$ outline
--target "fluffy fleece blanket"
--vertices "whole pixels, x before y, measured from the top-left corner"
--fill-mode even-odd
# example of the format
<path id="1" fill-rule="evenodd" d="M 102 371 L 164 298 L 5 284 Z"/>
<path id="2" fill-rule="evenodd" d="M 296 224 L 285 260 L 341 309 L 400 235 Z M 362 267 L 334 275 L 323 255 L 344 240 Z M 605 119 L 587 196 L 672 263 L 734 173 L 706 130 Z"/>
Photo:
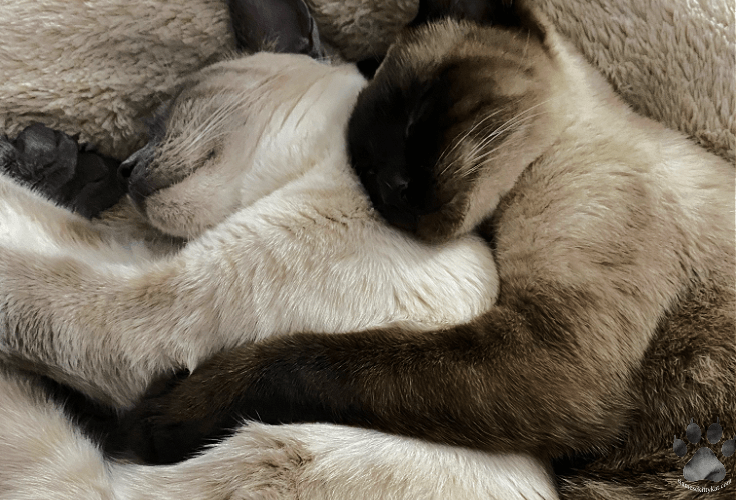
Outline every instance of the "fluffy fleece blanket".
<path id="1" fill-rule="evenodd" d="M 26 125 L 36 121 L 75 135 L 107 154 L 121 159 L 137 148 L 143 136 L 140 119 L 167 96 L 180 77 L 230 54 L 232 45 L 226 9 L 223 0 L 93 0 L 85 2 L 62 0 L 22 0 L 4 3 L 0 15 L 0 130 L 12 137 Z M 734 162 L 736 143 L 735 80 L 735 0 L 628 0 L 536 0 L 541 10 L 595 63 L 634 108 L 695 138 L 700 144 Z M 327 47 L 350 61 L 383 52 L 400 28 L 416 14 L 418 0 L 308 0 Z"/>

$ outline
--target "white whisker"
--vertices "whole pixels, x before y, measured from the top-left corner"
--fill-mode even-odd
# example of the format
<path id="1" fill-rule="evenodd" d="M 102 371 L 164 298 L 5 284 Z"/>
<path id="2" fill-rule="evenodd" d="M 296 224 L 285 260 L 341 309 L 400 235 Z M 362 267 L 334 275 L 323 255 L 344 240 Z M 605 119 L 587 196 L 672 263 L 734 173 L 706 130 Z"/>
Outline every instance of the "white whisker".
<path id="1" fill-rule="evenodd" d="M 543 113 L 528 114 L 535 109 L 554 100 L 548 99 L 532 106 L 518 113 L 501 124 L 494 130 L 486 133 L 481 141 L 473 145 L 472 149 L 461 160 L 473 166 L 476 162 L 472 160 L 479 150 L 483 149 L 491 142 L 501 135 L 512 129 Z M 499 113 L 507 108 L 502 107 L 490 113 L 453 141 L 453 144 L 449 150 L 448 148 L 439 156 L 438 163 L 447 155 L 451 153 L 473 133 L 482 124 Z M 455 158 L 443 167 L 437 175 L 442 175 L 454 168 L 455 164 L 459 159 Z M 468 169 L 473 172 L 476 168 Z"/>
<path id="2" fill-rule="evenodd" d="M 506 108 L 498 108 L 492 112 L 487 115 L 479 121 L 473 124 L 473 126 L 461 135 L 456 137 L 453 141 L 453 145 L 450 149 L 446 148 L 440 156 L 437 161 L 438 165 L 447 154 L 451 154 L 459 144 L 475 131 L 477 127 L 478 127 L 488 120 L 492 118 L 504 110 Z"/>
<path id="3" fill-rule="evenodd" d="M 489 158 L 496 155 L 497 151 L 501 148 L 510 146 L 506 140 L 487 150 L 487 145 L 492 143 L 496 138 L 515 128 L 519 127 L 544 113 L 543 112 L 531 114 L 526 114 L 530 109 L 516 115 L 506 122 L 502 124 L 495 130 L 489 133 L 479 142 L 473 145 L 471 149 L 464 157 L 464 167 L 461 171 L 456 173 L 462 177 L 466 177 L 474 173 L 487 163 Z"/>

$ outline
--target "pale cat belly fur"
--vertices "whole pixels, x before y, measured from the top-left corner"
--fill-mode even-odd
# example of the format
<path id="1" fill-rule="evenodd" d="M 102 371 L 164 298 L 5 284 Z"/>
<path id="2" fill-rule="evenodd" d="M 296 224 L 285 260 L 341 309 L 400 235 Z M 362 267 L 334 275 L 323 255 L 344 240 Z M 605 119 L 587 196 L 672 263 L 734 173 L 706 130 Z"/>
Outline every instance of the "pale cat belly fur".
<path id="1" fill-rule="evenodd" d="M 303 57 L 261 54 L 211 67 L 195 86 L 223 99 L 239 98 L 240 129 L 228 134 L 218 160 L 195 169 L 159 194 L 164 210 L 146 206 L 144 211 L 153 224 L 190 239 L 184 246 L 157 253 L 148 241 L 131 241 L 120 232 L 118 224 L 91 223 L 57 207 L 5 177 L 0 177 L 0 356 L 6 366 L 1 375 L 0 497 L 13 498 L 268 498 L 351 498 L 355 497 L 402 498 L 433 496 L 448 498 L 555 498 L 554 488 L 545 464 L 533 458 L 512 454 L 496 455 L 426 443 L 365 430 L 325 425 L 267 426 L 253 423 L 216 448 L 179 465 L 155 468 L 109 461 L 27 377 L 13 371 L 16 365 L 49 375 L 103 401 L 121 405 L 130 405 L 157 373 L 184 367 L 190 368 L 221 349 L 274 335 L 311 330 L 334 333 L 384 326 L 426 329 L 462 322 L 483 312 L 494 303 L 498 284 L 493 257 L 485 242 L 473 235 L 437 246 L 420 243 L 381 222 L 347 164 L 343 128 L 363 81 L 351 67 L 330 67 Z M 207 93 L 195 97 L 198 108 Z M 211 186 L 210 197 L 199 186 Z"/>

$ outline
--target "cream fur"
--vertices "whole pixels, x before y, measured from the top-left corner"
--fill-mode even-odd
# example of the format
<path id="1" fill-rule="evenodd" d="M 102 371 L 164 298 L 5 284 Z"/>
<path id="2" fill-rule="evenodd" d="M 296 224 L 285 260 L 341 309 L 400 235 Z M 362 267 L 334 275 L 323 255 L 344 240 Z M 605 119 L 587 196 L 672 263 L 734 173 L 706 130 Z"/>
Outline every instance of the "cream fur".
<path id="1" fill-rule="evenodd" d="M 330 67 L 303 56 L 260 54 L 211 67 L 204 84 L 212 96 L 190 101 L 182 113 L 198 114 L 217 95 L 233 104 L 222 108 L 237 119 L 214 126 L 233 130 L 224 140 L 218 160 L 203 164 L 180 182 L 151 196 L 144 207 L 150 223 L 168 233 L 193 238 L 170 258 L 149 259 L 144 246 L 124 245 L 121 238 L 47 203 L 7 179 L 0 180 L 0 302 L 3 306 L 0 345 L 5 350 L 48 365 L 73 385 L 119 405 L 131 404 L 157 373 L 179 366 L 194 368 L 199 361 L 222 348 L 274 335 L 303 331 L 343 332 L 403 322 L 421 329 L 465 321 L 487 309 L 495 299 L 497 281 L 490 249 L 475 235 L 440 246 L 421 244 L 380 221 L 346 159 L 344 127 L 364 79 L 350 66 Z M 154 175 L 184 175 L 171 167 L 191 152 L 189 144 L 208 132 L 202 129 L 198 137 L 181 137 L 177 149 L 167 162 L 153 162 Z M 68 299 L 47 305 L 52 294 Z"/>
<path id="2" fill-rule="evenodd" d="M 123 406 L 133 402 L 157 373 L 184 365 L 191 368 L 217 350 L 244 342 L 296 331 L 342 332 L 401 323 L 419 329 L 465 321 L 491 307 L 497 292 L 496 267 L 486 243 L 473 235 L 439 246 L 421 244 L 384 224 L 375 213 L 346 160 L 344 126 L 364 80 L 352 66 L 328 66 L 301 55 L 260 54 L 215 65 L 197 75 L 198 84 L 177 101 L 171 125 L 189 124 L 187 135 L 177 134 L 175 151 L 153 164 L 155 175 L 185 179 L 146 200 L 145 217 L 165 231 L 191 238 L 185 246 L 168 255 L 154 256 L 146 245 L 127 241 L 99 223 L 90 224 L 0 176 L 0 356 L 10 363 L 19 359 L 98 398 Z M 339 498 L 366 497 L 419 498 L 427 494 L 442 498 L 555 498 L 552 481 L 543 463 L 528 457 L 492 455 L 333 426 L 246 426 L 238 436 L 182 466 L 158 469 L 109 462 L 28 382 L 9 372 L 0 383 L 7 404 L 3 431 L 8 437 L 0 454 L 0 469 L 9 471 L 0 488 L 33 496 L 85 494 L 131 498 L 152 497 L 236 498 Z M 216 160 L 205 163 L 195 143 L 210 142 L 216 128 L 226 129 Z M 176 485 L 171 477 L 187 474 L 196 485 Z"/>
<path id="3" fill-rule="evenodd" d="M 147 466 L 103 460 L 100 452 L 33 383 L 18 374 L 2 373 L 0 377 L 0 434 L 0 498 L 18 500 L 119 499 L 200 500 L 253 499 L 340 500 L 377 498 L 387 500 L 434 498 L 478 500 L 511 498 L 544 499 L 556 497 L 550 477 L 538 463 L 523 455 L 488 455 L 477 452 L 417 442 L 372 431 L 321 424 L 270 426 L 254 423 L 248 424 L 235 435 L 198 457 L 172 466 Z"/>
<path id="4" fill-rule="evenodd" d="M 165 99 L 179 78 L 220 58 L 230 50 L 231 42 L 227 13 L 222 0 L 194 0 L 171 2 L 148 0 L 132 2 L 125 0 L 99 0 L 92 2 L 57 0 L 7 2 L 0 13 L 0 32 L 4 33 L 0 51 L 0 127 L 7 135 L 13 135 L 30 122 L 41 121 L 49 126 L 80 135 L 81 140 L 93 143 L 104 153 L 123 158 L 136 148 L 141 129 L 139 117 Z"/>
<path id="5" fill-rule="evenodd" d="M 482 457 L 471 462 L 471 453 L 443 468 L 438 461 L 423 469 L 425 456 L 435 451 L 429 447 L 400 447 L 405 441 L 369 432 L 323 426 L 293 426 L 269 428 L 255 423 L 202 457 L 171 467 L 150 468 L 102 461 L 101 455 L 36 388 L 33 382 L 14 372 L 3 372 L 0 381 L 0 498 L 372 498 L 386 490 L 399 499 L 406 491 L 419 498 L 493 498 L 493 492 L 504 490 L 511 478 L 481 471 L 491 466 L 510 471 L 519 457 Z M 72 2 L 65 0 L 25 0 L 7 3 L 0 14 L 0 75 L 0 130 L 12 136 L 31 121 L 41 121 L 92 142 L 100 151 L 123 158 L 136 149 L 141 126 L 138 118 L 158 105 L 181 77 L 227 55 L 231 43 L 222 0 L 186 0 L 178 2 L 106 0 Z M 539 0 L 540 7 L 607 77 L 629 103 L 638 110 L 688 134 L 709 149 L 735 161 L 734 1 L 695 1 Z M 381 51 L 416 9 L 416 0 L 362 1 L 315 0 L 310 2 L 329 47 L 353 59 Z M 104 250 L 113 262 L 131 262 L 153 257 L 153 244 L 170 249 L 170 242 L 146 240 L 123 249 L 120 214 L 114 214 L 95 230 L 116 235 Z M 55 213 L 50 229 L 63 220 L 69 229 L 83 224 L 81 220 L 29 197 L 3 182 L 3 202 L 18 195 L 27 199 L 22 203 Z M 551 498 L 549 479 L 534 465 L 513 477 Z M 386 450 L 382 464 L 396 464 L 390 475 L 361 475 L 360 465 L 371 463 L 377 450 Z M 69 244 L 69 237 L 49 230 L 44 237 L 52 253 Z M 336 451 L 333 434 L 342 435 L 350 451 L 360 453 L 358 461 Z M 325 456 L 319 447 L 328 445 L 326 459 L 307 463 L 309 456 Z M 456 450 L 437 449 L 441 457 L 455 456 Z M 44 430 L 49 441 L 38 440 Z M 2 242 L 16 241 L 2 234 Z"/>

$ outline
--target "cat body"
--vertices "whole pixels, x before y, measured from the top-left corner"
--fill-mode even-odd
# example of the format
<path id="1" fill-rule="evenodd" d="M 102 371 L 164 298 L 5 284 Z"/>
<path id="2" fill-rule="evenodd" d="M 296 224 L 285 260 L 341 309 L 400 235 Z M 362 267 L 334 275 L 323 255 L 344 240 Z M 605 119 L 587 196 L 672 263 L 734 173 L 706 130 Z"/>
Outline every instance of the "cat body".
<path id="1" fill-rule="evenodd" d="M 336 332 L 395 322 L 430 325 L 466 320 L 490 306 L 497 289 L 493 260 L 485 243 L 475 236 L 443 246 L 421 244 L 382 223 L 347 165 L 342 126 L 364 81 L 351 67 L 332 68 L 307 58 L 290 55 L 257 55 L 246 68 L 242 59 L 211 67 L 204 73 L 215 76 L 184 90 L 175 105 L 168 136 L 149 173 L 149 182 L 169 184 L 142 201 L 141 210 L 154 228 L 190 241 L 169 256 L 152 256 L 144 245 L 129 244 L 94 224 L 90 225 L 4 178 L 2 188 L 3 351 L 46 364 L 68 383 L 120 406 L 132 403 L 155 374 L 178 367 L 194 368 L 198 360 L 228 346 L 289 331 L 320 329 Z M 58 309 L 46 307 L 52 289 L 71 299 Z M 310 70 L 312 80 L 295 84 L 296 72 Z M 373 308 L 371 295 L 382 294 L 388 305 Z M 117 376 L 123 365 L 133 369 L 128 379 Z M 75 363 L 54 361 L 68 351 Z M 209 148 L 217 149 L 212 160 L 203 160 Z M 275 98 L 273 107 L 252 104 Z M 275 68 L 291 58 L 286 71 Z"/>
<path id="2" fill-rule="evenodd" d="M 326 422 L 365 427 L 440 443 L 497 452 L 522 451 L 544 458 L 586 457 L 585 465 L 562 477 L 562 493 L 572 498 L 691 496 L 691 491 L 679 486 L 680 460 L 671 450 L 671 441 L 689 421 L 714 422 L 718 417 L 730 436 L 735 430 L 735 284 L 734 167 L 681 135 L 635 113 L 619 100 L 601 75 L 524 2 L 422 2 L 417 24 L 393 45 L 371 83 L 360 95 L 348 126 L 348 146 L 353 165 L 379 212 L 395 226 L 435 244 L 469 233 L 481 224 L 491 235 L 500 283 L 498 299 L 492 309 L 466 324 L 423 332 L 390 328 L 332 336 L 302 331 L 217 354 L 186 378 L 161 382 L 130 416 L 124 432 L 144 450 L 167 448 L 192 439 L 195 447 L 226 430 L 227 424 L 252 418 L 271 423 Z M 733 495 L 731 483 L 721 494 Z"/>
<path id="3" fill-rule="evenodd" d="M 3 401 L 0 452 L 0 498 L 350 498 L 374 496 L 380 498 L 555 498 L 554 487 L 545 461 L 524 455 L 492 454 L 432 444 L 368 430 L 316 424 L 275 427 L 257 423 L 186 463 L 156 468 L 108 459 L 28 372 L 45 375 L 107 405 L 123 408 L 133 404 L 157 374 L 193 367 L 213 353 L 247 342 L 298 330 L 322 330 L 334 333 L 396 324 L 420 330 L 468 320 L 490 307 L 498 292 L 495 264 L 486 242 L 474 234 L 440 245 L 422 243 L 386 224 L 374 210 L 347 159 L 344 125 L 365 82 L 353 66 L 330 66 L 304 56 L 262 53 L 213 65 L 187 80 L 156 126 L 157 138 L 121 166 L 121 175 L 128 177 L 133 205 L 102 220 L 87 221 L 5 176 L 0 176 L 0 387 Z M 177 448 L 161 454 L 164 461 L 183 452 Z"/>

